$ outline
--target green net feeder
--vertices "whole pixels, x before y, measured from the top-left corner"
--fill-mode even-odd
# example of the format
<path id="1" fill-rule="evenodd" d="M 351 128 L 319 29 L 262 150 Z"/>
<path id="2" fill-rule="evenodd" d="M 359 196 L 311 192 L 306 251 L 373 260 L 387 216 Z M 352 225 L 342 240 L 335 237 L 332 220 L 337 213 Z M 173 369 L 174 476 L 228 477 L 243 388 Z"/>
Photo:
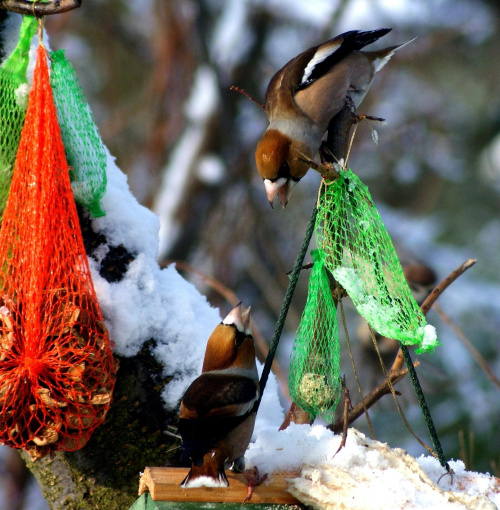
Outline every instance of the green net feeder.
<path id="1" fill-rule="evenodd" d="M 67 160 L 70 167 L 70 177 L 75 201 L 85 207 L 94 218 L 106 215 L 100 202 L 106 191 L 107 179 L 106 174 L 107 158 L 105 148 L 100 136 L 89 105 L 80 86 L 76 73 L 71 63 L 64 55 L 64 49 L 51 53 L 52 64 L 50 81 L 52 89 Z"/>
<path id="2" fill-rule="evenodd" d="M 316 249 L 311 252 L 314 262 L 310 277 L 307 300 L 295 338 L 291 356 L 289 379 L 289 386 L 290 394 L 294 402 L 313 416 L 321 414 L 330 422 L 333 418 L 341 393 L 340 362 L 340 350 L 336 304 L 333 298 L 325 266 L 325 254 L 323 250 Z"/>
<path id="3" fill-rule="evenodd" d="M 26 74 L 29 61 L 29 52 L 32 39 L 38 26 L 37 19 L 32 16 L 24 16 L 21 24 L 19 42 L 12 53 L 0 68 L 0 218 L 3 214 L 9 192 L 16 154 L 24 121 L 27 106 L 29 89 L 27 82 Z"/>
<path id="4" fill-rule="evenodd" d="M 357 309 L 375 331 L 384 336 L 395 339 L 405 345 L 418 345 L 417 352 L 431 351 L 439 344 L 434 327 L 428 325 L 406 282 L 399 260 L 389 235 L 374 204 L 367 188 L 351 170 L 343 170 L 337 180 L 326 184 L 320 198 L 319 209 L 316 224 L 316 243 L 326 252 L 325 265 L 335 279 L 347 292 Z"/>

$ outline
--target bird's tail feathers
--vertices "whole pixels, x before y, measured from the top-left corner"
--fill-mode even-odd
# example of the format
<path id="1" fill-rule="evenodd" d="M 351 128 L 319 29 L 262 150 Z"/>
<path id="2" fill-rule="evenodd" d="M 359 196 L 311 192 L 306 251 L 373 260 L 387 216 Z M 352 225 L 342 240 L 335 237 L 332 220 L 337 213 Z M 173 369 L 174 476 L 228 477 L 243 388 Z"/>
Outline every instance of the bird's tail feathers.
<path id="1" fill-rule="evenodd" d="M 415 40 L 416 37 L 401 44 L 389 47 L 382 50 L 370 52 L 363 52 L 367 57 L 372 59 L 374 64 L 375 72 L 377 72 L 381 70 L 394 54 L 394 53 Z"/>
<path id="2" fill-rule="evenodd" d="M 201 465 L 197 466 L 193 464 L 188 474 L 181 483 L 181 487 L 186 488 L 193 488 L 205 486 L 208 487 L 227 487 L 229 483 L 225 474 L 224 467 L 224 459 L 216 449 L 206 454 Z"/>

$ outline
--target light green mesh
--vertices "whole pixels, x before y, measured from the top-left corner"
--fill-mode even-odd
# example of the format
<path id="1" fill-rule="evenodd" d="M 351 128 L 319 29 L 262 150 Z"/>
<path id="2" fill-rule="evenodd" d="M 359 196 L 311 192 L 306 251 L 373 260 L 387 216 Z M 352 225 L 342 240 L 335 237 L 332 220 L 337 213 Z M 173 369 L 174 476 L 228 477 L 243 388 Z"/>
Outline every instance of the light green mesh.
<path id="1" fill-rule="evenodd" d="M 314 262 L 310 277 L 307 300 L 295 338 L 291 356 L 289 379 L 289 388 L 291 396 L 294 402 L 313 416 L 322 413 L 329 422 L 333 419 L 336 406 L 339 400 L 341 392 L 340 371 L 340 348 L 338 332 L 337 309 L 330 288 L 327 273 L 325 269 L 325 252 L 317 249 L 311 252 Z"/>
<path id="2" fill-rule="evenodd" d="M 338 180 L 325 186 L 325 192 L 321 195 L 316 225 L 316 244 L 326 251 L 325 266 L 342 287 L 347 291 L 358 311 L 377 332 L 384 336 L 395 339 L 406 345 L 418 344 L 419 348 L 416 352 L 431 351 L 438 345 L 435 329 L 428 325 L 405 280 L 395 249 L 375 206 L 367 188 L 351 170 L 341 171 Z"/>
<path id="3" fill-rule="evenodd" d="M 31 41 L 36 31 L 37 21 L 35 17 L 29 16 L 24 16 L 21 25 L 19 41 L 16 47 L 12 53 L 0 68 L 0 218 L 3 214 L 9 192 L 12 175 L 21 132 L 24 122 L 28 99 L 29 90 L 26 77 L 26 73 L 29 61 L 29 53 Z"/>
<path id="4" fill-rule="evenodd" d="M 73 66 L 66 58 L 63 50 L 51 53 L 52 66 L 51 71 L 51 84 L 67 160 L 71 168 L 70 173 L 72 187 L 75 200 L 82 205 L 95 217 L 106 215 L 100 203 L 105 193 L 107 184 L 106 169 L 107 160 L 105 149 L 96 125 L 89 105 L 80 86 Z"/>

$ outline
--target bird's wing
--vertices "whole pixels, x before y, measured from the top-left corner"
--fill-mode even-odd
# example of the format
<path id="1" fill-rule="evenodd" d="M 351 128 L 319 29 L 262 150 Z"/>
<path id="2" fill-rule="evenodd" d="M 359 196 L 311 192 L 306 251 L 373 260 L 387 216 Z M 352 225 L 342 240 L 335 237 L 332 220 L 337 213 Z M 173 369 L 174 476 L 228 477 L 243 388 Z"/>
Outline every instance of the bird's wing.
<path id="1" fill-rule="evenodd" d="M 181 418 L 202 419 L 212 417 L 227 417 L 244 415 L 252 409 L 259 395 L 257 383 L 249 377 L 215 372 L 216 373 L 204 373 L 193 382 L 184 395 L 181 405 Z"/>
<path id="2" fill-rule="evenodd" d="M 218 441 L 226 436 L 241 423 L 248 418 L 252 411 L 259 394 L 256 382 L 250 378 L 241 376 L 206 373 L 197 378 L 186 391 L 181 404 L 179 424 L 178 430 L 182 438 L 182 460 L 190 458 L 195 465 L 201 465 L 204 455 L 217 445 Z"/>
<path id="3" fill-rule="evenodd" d="M 306 88 L 329 72 L 331 68 L 352 52 L 359 50 L 368 45 L 374 42 L 389 32 L 391 29 L 385 28 L 371 31 L 352 31 L 346 32 L 296 57 L 298 58 L 306 54 L 309 60 L 306 64 L 302 60 L 303 73 L 301 79 L 297 82 L 297 86 L 295 92 Z"/>

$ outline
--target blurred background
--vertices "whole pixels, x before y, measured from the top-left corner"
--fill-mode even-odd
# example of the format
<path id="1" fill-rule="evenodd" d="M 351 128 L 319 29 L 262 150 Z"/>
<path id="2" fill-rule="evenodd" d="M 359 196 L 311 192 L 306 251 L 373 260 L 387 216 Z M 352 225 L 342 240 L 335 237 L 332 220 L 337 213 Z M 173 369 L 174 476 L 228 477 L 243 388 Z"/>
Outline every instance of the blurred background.
<path id="1" fill-rule="evenodd" d="M 490 375 L 480 366 L 463 342 L 435 310 L 428 313 L 428 321 L 437 328 L 442 345 L 434 354 L 420 356 L 419 375 L 447 457 L 463 459 L 468 469 L 500 475 L 500 208 L 500 6 L 498 0 L 186 0 L 86 0 L 80 9 L 47 19 L 46 25 L 52 49 L 66 49 L 92 108 L 103 139 L 126 175 L 137 200 L 161 216 L 160 264 L 178 262 L 178 269 L 224 314 L 231 308 L 227 300 L 230 291 L 250 306 L 263 339 L 270 340 L 291 270 L 318 192 L 321 176 L 310 171 L 296 188 L 286 210 L 270 208 L 253 160 L 255 145 L 268 123 L 263 110 L 229 87 L 235 84 L 262 102 L 270 77 L 297 53 L 347 30 L 394 27 L 373 49 L 417 39 L 400 51 L 378 75 L 358 112 L 385 118 L 386 126 L 359 124 L 348 164 L 368 186 L 404 265 L 425 264 L 439 281 L 471 256 L 479 262 L 439 297 L 440 311 L 458 326 L 491 369 Z M 353 354 L 365 394 L 383 379 L 381 368 L 360 321 L 348 301 L 344 300 Z M 370 412 L 378 439 L 417 455 L 425 453 L 399 419 L 393 399 L 387 395 Z M 27 477 L 12 467 L 16 461 L 9 449 L 0 450 L 3 487 L 0 493 L 10 502 L 6 509 L 47 508 L 33 489 L 24 500 L 19 491 Z M 304 272 L 293 300 L 278 353 L 286 384 L 288 358 L 307 294 L 308 273 Z M 398 383 L 402 407 L 416 433 L 429 443 L 425 425 L 409 381 Z M 359 400 L 347 352 L 343 367 L 354 404 Z M 396 351 L 388 344 L 387 358 L 389 366 Z M 368 432 L 363 417 L 354 426 Z M 378 144 L 374 143 L 371 127 L 378 131 Z M 284 408 L 289 405 L 283 393 Z"/>

